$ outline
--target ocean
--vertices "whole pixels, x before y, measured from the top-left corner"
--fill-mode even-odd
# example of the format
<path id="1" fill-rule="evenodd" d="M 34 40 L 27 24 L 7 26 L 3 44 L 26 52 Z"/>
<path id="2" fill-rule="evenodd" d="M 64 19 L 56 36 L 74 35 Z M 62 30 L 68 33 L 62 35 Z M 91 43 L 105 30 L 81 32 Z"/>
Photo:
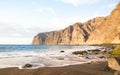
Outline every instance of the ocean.
<path id="1" fill-rule="evenodd" d="M 86 50 L 99 49 L 102 47 L 98 46 L 91 46 L 83 45 L 79 46 L 65 45 L 0 45 L 0 68 L 13 67 L 19 67 L 21 68 L 24 64 L 28 63 L 32 64 L 36 64 L 39 65 L 35 67 L 56 67 L 69 65 L 78 64 L 89 62 L 91 61 L 91 60 L 80 57 L 76 55 L 76 56 L 71 53 L 75 51 Z M 65 51 L 63 52 L 60 51 Z"/>

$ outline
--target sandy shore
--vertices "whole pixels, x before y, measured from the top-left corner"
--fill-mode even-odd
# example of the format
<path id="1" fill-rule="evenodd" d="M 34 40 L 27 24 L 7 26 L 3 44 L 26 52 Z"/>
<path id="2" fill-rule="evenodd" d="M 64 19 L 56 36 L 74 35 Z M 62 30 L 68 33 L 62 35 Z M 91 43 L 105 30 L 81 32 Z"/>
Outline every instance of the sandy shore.
<path id="1" fill-rule="evenodd" d="M 17 68 L 8 68 L 0 69 L 0 75 L 113 75 L 113 71 L 104 71 L 104 69 L 107 65 L 107 63 L 105 62 L 100 62 L 96 64 L 86 64 L 74 65 L 62 67 L 46 67 L 38 69 L 23 69 L 21 70 Z"/>

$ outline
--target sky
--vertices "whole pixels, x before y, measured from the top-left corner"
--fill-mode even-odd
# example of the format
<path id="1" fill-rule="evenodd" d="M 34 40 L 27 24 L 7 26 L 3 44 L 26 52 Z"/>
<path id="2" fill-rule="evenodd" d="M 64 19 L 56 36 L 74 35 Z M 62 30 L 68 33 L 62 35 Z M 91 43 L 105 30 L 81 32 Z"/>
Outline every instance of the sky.
<path id="1" fill-rule="evenodd" d="M 64 28 L 77 22 L 84 22 L 95 17 L 100 16 L 106 16 L 110 14 L 110 13 L 118 3 L 120 1 L 118 0 L 0 0 L 0 44 L 31 44 L 34 36 L 41 32 L 45 32 L 57 30 L 64 29 Z"/>

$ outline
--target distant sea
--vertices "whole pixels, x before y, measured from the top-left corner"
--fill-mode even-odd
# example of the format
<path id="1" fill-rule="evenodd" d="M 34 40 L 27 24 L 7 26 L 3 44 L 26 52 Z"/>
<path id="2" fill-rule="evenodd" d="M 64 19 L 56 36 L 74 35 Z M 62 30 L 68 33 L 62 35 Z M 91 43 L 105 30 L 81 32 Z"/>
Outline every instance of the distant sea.
<path id="1" fill-rule="evenodd" d="M 71 50 L 75 51 L 76 50 L 77 51 L 82 50 L 86 50 L 95 49 L 99 47 L 100 46 L 90 46 L 82 45 L 78 46 L 66 45 L 0 45 L 0 58 L 5 57 L 13 56 L 14 55 L 13 52 L 17 53 L 18 52 L 19 53 L 20 51 L 20 55 L 22 53 L 30 54 L 28 53 L 31 52 L 29 53 L 34 52 L 32 53 L 41 52 L 39 53 L 43 52 L 48 52 L 52 51 L 50 52 L 55 51 L 67 50 Z M 1 54 L 4 53 L 5 53 L 5 55 Z M 10 54 L 11 52 L 12 54 L 11 56 Z M 8 56 L 7 53 L 9 53 L 9 54 Z"/>

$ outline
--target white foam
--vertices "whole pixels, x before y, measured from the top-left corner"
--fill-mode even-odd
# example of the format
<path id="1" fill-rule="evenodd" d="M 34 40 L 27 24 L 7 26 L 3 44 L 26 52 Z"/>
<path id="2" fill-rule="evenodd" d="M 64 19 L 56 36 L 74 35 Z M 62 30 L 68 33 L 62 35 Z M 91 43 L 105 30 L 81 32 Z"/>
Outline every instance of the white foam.
<path id="1" fill-rule="evenodd" d="M 17 68 L 22 69 L 35 69 L 40 68 L 45 66 L 43 64 L 35 63 L 26 63 L 21 65 Z M 28 67 L 24 68 L 26 64 L 28 64 L 32 65 L 32 67 Z"/>
<path id="2" fill-rule="evenodd" d="M 96 49 L 101 47 L 85 46 L 80 47 L 82 48 L 78 48 L 76 47 L 72 49 L 73 48 L 69 49 L 64 49 L 66 50 L 60 49 L 55 49 L 40 51 L 27 51 L 11 52 L 0 52 L 0 68 L 13 67 L 19 67 L 19 69 L 23 69 L 23 66 L 27 63 L 32 63 L 33 67 L 31 67 L 31 69 L 43 67 L 56 67 L 65 66 L 79 64 L 87 63 L 93 61 L 98 60 L 97 58 L 89 59 L 85 59 L 87 58 L 80 57 L 76 55 L 72 55 L 72 52 L 77 51 L 91 49 Z M 64 51 L 65 52 L 60 52 L 60 51 Z"/>

